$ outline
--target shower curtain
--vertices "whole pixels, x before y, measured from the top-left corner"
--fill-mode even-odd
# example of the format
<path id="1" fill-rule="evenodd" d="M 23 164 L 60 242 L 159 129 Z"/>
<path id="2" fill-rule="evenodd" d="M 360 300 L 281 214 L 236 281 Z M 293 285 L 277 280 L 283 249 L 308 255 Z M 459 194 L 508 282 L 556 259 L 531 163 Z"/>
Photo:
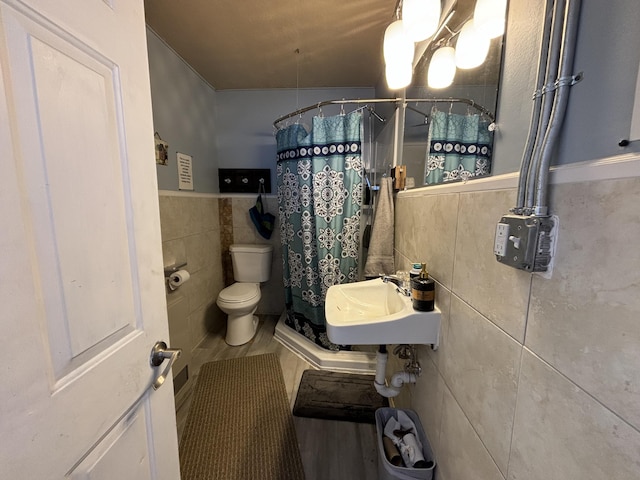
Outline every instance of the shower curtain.
<path id="1" fill-rule="evenodd" d="M 491 149 L 493 137 L 493 133 L 488 129 L 490 122 L 484 119 L 478 114 L 459 114 L 442 112 L 435 109 L 432 110 L 428 144 L 427 160 L 425 164 L 425 184 L 433 184 L 457 180 L 467 180 L 472 177 L 481 176 L 490 173 L 491 165 Z"/>
<path id="2" fill-rule="evenodd" d="M 361 142 L 362 112 L 355 112 L 350 114 L 328 117 L 314 117 L 311 133 L 297 123 L 277 132 L 277 188 L 283 259 L 283 275 L 287 313 L 285 323 L 323 348 L 331 350 L 349 349 L 349 346 L 332 344 L 327 337 L 324 310 L 324 302 L 327 290 L 332 285 L 352 282 L 358 280 L 358 265 L 360 225 L 363 185 L 362 147 Z"/>

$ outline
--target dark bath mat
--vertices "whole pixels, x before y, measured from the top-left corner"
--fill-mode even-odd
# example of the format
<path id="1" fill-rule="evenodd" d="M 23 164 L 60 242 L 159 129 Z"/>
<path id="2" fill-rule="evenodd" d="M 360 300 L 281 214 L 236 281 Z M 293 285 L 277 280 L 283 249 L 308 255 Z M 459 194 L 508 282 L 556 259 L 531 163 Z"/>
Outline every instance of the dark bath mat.
<path id="1" fill-rule="evenodd" d="M 293 412 L 297 416 L 375 424 L 375 409 L 388 406 L 388 400 L 377 393 L 373 384 L 374 375 L 349 374 L 315 370 L 304 370 L 300 383 Z"/>
<path id="2" fill-rule="evenodd" d="M 180 456 L 181 476 L 183 480 L 303 480 L 305 476 L 283 375 L 278 358 L 274 353 L 205 363 L 200 369 L 179 450 Z"/>

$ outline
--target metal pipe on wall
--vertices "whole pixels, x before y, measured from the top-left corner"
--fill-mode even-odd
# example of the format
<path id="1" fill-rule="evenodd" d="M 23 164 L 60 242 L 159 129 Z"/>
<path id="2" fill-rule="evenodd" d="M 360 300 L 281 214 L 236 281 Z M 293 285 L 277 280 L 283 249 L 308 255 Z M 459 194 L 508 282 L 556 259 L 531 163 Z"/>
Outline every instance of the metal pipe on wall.
<path id="1" fill-rule="evenodd" d="M 569 0 L 567 7 L 564 36 L 560 64 L 560 75 L 557 82 L 557 90 L 548 130 L 545 135 L 543 144 L 542 159 L 536 173 L 536 182 L 534 215 L 548 215 L 547 201 L 548 179 L 551 159 L 566 113 L 570 88 L 578 78 L 573 76 L 573 68 L 578 28 L 578 23 L 581 4 L 581 0 Z"/>
<path id="2" fill-rule="evenodd" d="M 542 36 L 534 98 L 534 103 L 530 123 L 528 136 L 520 167 L 519 181 L 516 206 L 512 211 L 517 214 L 522 214 L 522 209 L 525 203 L 527 179 L 536 140 L 538 133 L 538 128 L 540 120 L 542 101 L 543 96 L 542 92 L 545 82 L 552 25 L 554 0 L 547 0 L 542 31 Z"/>
<path id="3" fill-rule="evenodd" d="M 564 27 L 566 0 L 555 0 L 552 25 L 552 33 L 547 66 L 546 80 L 543 89 L 543 96 L 542 111 L 540 117 L 531 165 L 527 174 L 527 183 L 524 214 L 530 215 L 533 206 L 535 195 L 537 174 L 542 156 L 542 148 L 544 137 L 549 127 L 556 91 L 554 86 L 558 77 L 560 57 L 562 47 Z"/>

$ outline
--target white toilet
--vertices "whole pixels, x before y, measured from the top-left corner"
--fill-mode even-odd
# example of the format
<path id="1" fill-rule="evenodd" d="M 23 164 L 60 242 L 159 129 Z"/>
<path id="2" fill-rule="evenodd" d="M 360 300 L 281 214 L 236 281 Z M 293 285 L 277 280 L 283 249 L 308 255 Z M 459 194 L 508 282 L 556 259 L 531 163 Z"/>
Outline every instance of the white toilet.
<path id="1" fill-rule="evenodd" d="M 252 339 L 256 331 L 258 323 L 258 317 L 253 315 L 261 298 L 260 283 L 268 280 L 270 276 L 273 247 L 269 245 L 259 245 L 235 244 L 230 246 L 235 283 L 223 289 L 219 294 L 216 302 L 219 308 L 228 315 L 226 336 L 225 340 L 227 344 L 234 346 L 245 344 Z"/>

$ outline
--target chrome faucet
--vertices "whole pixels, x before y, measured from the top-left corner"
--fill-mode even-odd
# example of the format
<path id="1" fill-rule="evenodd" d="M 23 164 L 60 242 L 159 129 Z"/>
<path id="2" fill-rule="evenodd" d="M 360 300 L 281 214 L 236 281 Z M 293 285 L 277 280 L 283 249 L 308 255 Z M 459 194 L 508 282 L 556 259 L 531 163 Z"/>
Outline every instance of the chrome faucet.
<path id="1" fill-rule="evenodd" d="M 390 282 L 396 285 L 396 291 L 401 294 L 405 296 L 411 296 L 411 293 L 409 289 L 403 287 L 403 280 L 395 275 L 391 275 L 381 274 L 380 277 L 385 284 Z"/>

